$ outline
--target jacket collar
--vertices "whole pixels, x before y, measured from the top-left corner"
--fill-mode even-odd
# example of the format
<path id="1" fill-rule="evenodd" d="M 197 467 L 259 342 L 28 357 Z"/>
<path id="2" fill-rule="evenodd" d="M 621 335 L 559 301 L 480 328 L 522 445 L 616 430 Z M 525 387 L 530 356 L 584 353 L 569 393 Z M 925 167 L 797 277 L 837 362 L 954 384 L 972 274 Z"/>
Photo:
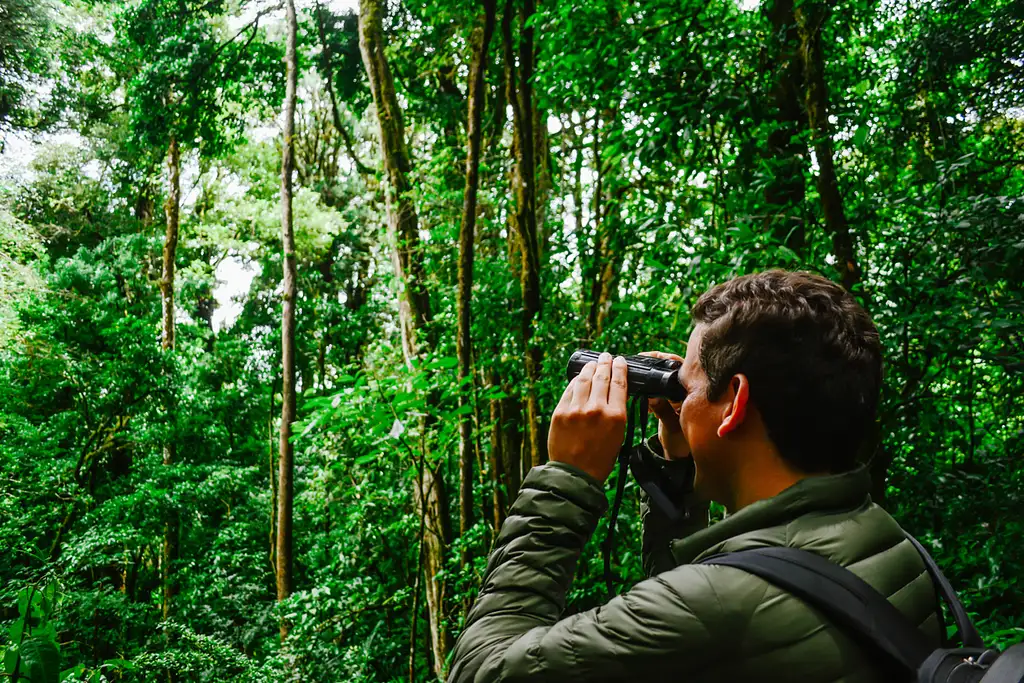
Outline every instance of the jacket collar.
<path id="1" fill-rule="evenodd" d="M 870 476 L 865 466 L 839 474 L 807 477 L 771 498 L 760 500 L 742 509 L 723 520 L 686 538 L 671 542 L 671 551 L 677 564 L 691 563 L 716 546 L 734 537 L 760 529 L 779 526 L 810 512 L 849 510 L 864 504 L 869 498 Z"/>

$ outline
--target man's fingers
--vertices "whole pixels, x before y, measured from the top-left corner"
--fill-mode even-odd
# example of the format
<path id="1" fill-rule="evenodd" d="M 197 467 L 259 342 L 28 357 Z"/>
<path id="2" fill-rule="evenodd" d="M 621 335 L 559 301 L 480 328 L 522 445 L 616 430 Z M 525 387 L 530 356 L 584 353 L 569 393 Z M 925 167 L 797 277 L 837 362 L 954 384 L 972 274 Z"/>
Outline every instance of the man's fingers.
<path id="1" fill-rule="evenodd" d="M 663 423 L 671 430 L 679 430 L 678 417 L 678 413 L 668 400 L 657 398 L 655 399 L 649 399 L 649 406 L 651 410 L 659 419 Z"/>
<path id="2" fill-rule="evenodd" d="M 575 386 L 576 378 L 573 378 L 566 387 L 556 407 L 556 411 L 568 407 L 571 403 Z"/>
<path id="3" fill-rule="evenodd" d="M 619 356 L 614 359 L 611 369 L 611 377 L 608 398 L 608 404 L 614 408 L 621 408 L 625 414 L 628 391 L 628 365 L 623 357 Z"/>
<path id="4" fill-rule="evenodd" d="M 573 404 L 582 407 L 588 402 L 591 391 L 591 385 L 597 366 L 597 362 L 588 362 L 575 379 L 575 386 L 573 394 Z"/>
<path id="5" fill-rule="evenodd" d="M 589 405 L 600 405 L 608 402 L 609 392 L 609 385 L 611 380 L 612 370 L 612 356 L 607 353 L 602 353 L 599 358 L 595 372 L 592 381 L 590 396 L 588 401 Z"/>
<path id="6" fill-rule="evenodd" d="M 684 362 L 684 358 L 678 355 L 671 353 L 655 351 L 649 351 L 645 352 L 642 352 L 638 355 L 651 357 L 664 360 L 673 360 L 681 363 Z"/>

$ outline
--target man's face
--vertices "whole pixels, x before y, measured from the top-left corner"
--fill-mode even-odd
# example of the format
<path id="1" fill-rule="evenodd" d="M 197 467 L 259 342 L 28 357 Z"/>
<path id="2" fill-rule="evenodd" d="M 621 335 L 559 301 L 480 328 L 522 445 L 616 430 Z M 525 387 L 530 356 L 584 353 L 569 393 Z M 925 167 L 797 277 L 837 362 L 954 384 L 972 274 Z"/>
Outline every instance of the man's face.
<path id="1" fill-rule="evenodd" d="M 704 326 L 699 325 L 691 332 L 683 365 L 679 371 L 679 380 L 687 392 L 679 413 L 679 422 L 688 444 L 695 466 L 695 492 L 703 498 L 723 502 L 726 494 L 731 466 L 731 453 L 726 440 L 719 436 L 719 428 L 731 404 L 730 391 L 726 390 L 717 400 L 709 401 L 707 397 L 708 378 L 699 360 Z"/>

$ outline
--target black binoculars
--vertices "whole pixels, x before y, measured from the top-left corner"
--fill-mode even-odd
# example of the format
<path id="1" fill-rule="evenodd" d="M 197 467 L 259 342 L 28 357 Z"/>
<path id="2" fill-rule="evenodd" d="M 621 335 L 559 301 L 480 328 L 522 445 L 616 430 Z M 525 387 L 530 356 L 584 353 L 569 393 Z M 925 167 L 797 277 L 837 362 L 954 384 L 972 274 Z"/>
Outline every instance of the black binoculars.
<path id="1" fill-rule="evenodd" d="M 654 398 L 664 398 L 674 401 L 683 401 L 686 393 L 678 378 L 678 373 L 681 363 L 674 360 L 635 355 L 624 357 L 628 365 L 627 386 L 629 396 L 644 396 Z M 582 349 L 574 352 L 570 358 L 567 368 L 567 379 L 571 380 L 578 375 L 587 363 L 598 360 L 600 353 L 590 350 Z"/>

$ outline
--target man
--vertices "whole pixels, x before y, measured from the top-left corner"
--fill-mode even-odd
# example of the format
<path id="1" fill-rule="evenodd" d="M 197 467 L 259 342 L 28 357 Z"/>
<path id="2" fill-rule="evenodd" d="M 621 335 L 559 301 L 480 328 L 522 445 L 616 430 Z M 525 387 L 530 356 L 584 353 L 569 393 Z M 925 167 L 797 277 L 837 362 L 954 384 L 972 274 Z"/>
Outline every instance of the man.
<path id="1" fill-rule="evenodd" d="M 580 681 L 745 681 L 857 682 L 883 680 L 876 657 L 799 599 L 740 569 L 696 563 L 715 554 L 765 546 L 790 546 L 815 552 L 850 569 L 878 590 L 938 644 L 940 628 L 933 586 L 917 553 L 892 518 L 868 498 L 868 473 L 855 465 L 857 451 L 874 420 L 881 383 L 881 344 L 872 320 L 843 288 L 812 274 L 772 271 L 738 278 L 705 292 L 691 312 L 695 325 L 679 376 L 688 395 L 680 407 L 652 402 L 660 421 L 658 445 L 669 459 L 693 458 L 696 494 L 726 505 L 728 518 L 684 538 L 651 507 L 644 509 L 644 566 L 652 576 L 600 608 L 560 619 L 580 552 L 607 506 L 603 485 L 615 463 L 626 420 L 626 363 L 605 354 L 568 385 L 553 415 L 548 441 L 550 462 L 531 471 L 501 531 L 481 592 L 453 654 L 449 682 Z"/>

